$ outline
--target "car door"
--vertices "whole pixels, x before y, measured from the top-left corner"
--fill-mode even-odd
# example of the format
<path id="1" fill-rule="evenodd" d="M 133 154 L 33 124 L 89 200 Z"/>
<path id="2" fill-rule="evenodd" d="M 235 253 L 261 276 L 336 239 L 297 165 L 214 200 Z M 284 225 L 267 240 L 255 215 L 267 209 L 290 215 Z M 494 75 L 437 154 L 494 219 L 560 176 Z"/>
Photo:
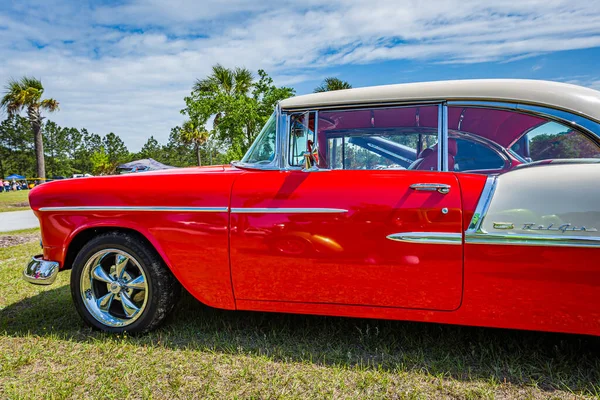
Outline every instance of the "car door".
<path id="1" fill-rule="evenodd" d="M 447 310 L 454 310 L 460 305 L 462 293 L 462 217 L 460 189 L 455 174 L 448 172 L 437 172 L 437 163 L 432 170 L 411 170 L 398 167 L 394 163 L 400 158 L 393 156 L 376 158 L 381 152 L 363 154 L 362 149 L 368 149 L 371 142 L 352 139 L 372 138 L 377 130 L 377 122 L 389 127 L 390 122 L 379 122 L 377 112 L 370 124 L 376 128 L 363 130 L 363 136 L 353 134 L 348 140 L 340 135 L 342 130 L 361 123 L 360 116 L 346 115 L 342 118 L 349 120 L 344 129 L 319 129 L 319 164 L 331 164 L 329 169 L 265 171 L 247 171 L 235 181 L 231 196 L 230 249 L 232 278 L 236 300 L 320 303 Z M 395 143 L 404 141 L 401 159 L 411 153 L 409 143 L 426 143 L 422 136 L 417 139 L 402 137 L 385 149 L 388 153 Z M 344 168 L 339 168 L 331 161 L 336 144 L 348 143 L 337 156 Z M 392 119 L 396 125 L 407 111 L 393 115 L 378 115 L 381 120 Z M 316 118 L 313 127 L 327 120 L 334 121 L 335 115 L 323 115 L 324 119 Z M 357 169 L 361 162 L 370 168 Z M 290 161 L 295 164 L 295 154 L 290 154 Z M 392 137 L 378 135 L 388 142 Z M 417 148 L 411 157 L 418 158 Z M 407 165 L 415 162 L 407 158 Z M 436 147 L 432 140 L 428 145 Z"/>

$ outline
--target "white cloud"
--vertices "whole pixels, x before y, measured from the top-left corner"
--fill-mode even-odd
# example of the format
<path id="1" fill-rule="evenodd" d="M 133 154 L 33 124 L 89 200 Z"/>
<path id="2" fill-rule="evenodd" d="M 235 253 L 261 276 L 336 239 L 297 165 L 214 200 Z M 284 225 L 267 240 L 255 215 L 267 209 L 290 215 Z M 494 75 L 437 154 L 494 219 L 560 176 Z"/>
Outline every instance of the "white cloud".
<path id="1" fill-rule="evenodd" d="M 600 10 L 594 1 L 538 0 L 514 0 L 496 1 L 454 0 L 430 2 L 414 1 L 306 0 L 301 3 L 288 0 L 243 1 L 197 0 L 132 0 L 120 5 L 98 5 L 76 0 L 48 0 L 39 3 L 32 0 L 0 6 L 0 79 L 31 74 L 42 78 L 48 95 L 61 101 L 61 111 L 51 117 L 61 124 L 86 128 L 101 134 L 113 131 L 121 135 L 132 150 L 138 150 L 151 134 L 165 143 L 171 128 L 182 121 L 179 111 L 195 79 L 206 75 L 213 64 L 219 62 L 227 66 L 245 66 L 253 70 L 264 68 L 281 84 L 293 85 L 299 82 L 323 79 L 322 69 L 338 65 L 372 63 L 389 60 L 417 60 L 438 63 L 463 64 L 485 62 L 504 62 L 556 51 L 600 47 Z M 589 78 L 592 86 L 599 81 Z"/>

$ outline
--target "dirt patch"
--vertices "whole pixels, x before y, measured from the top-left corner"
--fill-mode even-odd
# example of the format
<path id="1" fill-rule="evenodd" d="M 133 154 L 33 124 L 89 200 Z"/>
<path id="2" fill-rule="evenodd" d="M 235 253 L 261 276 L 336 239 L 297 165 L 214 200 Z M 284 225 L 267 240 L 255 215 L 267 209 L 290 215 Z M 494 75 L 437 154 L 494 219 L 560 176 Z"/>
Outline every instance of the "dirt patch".
<path id="1" fill-rule="evenodd" d="M 21 202 L 9 204 L 8 203 L 7 207 L 12 208 L 18 208 L 29 207 L 29 204 L 26 200 L 25 202 Z"/>
<path id="2" fill-rule="evenodd" d="M 30 242 L 39 241 L 39 233 L 27 233 L 29 234 L 6 235 L 0 236 L 0 248 L 10 247 Z"/>

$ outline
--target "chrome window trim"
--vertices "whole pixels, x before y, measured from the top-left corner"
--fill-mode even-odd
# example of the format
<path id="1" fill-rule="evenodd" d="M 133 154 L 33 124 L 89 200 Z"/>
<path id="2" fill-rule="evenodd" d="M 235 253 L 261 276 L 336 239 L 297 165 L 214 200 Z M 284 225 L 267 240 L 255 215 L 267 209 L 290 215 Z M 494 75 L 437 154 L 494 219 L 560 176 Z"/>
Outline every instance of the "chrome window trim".
<path id="1" fill-rule="evenodd" d="M 229 211 L 229 207 L 181 207 L 159 206 L 62 206 L 58 207 L 41 207 L 38 211 L 45 212 L 53 211 L 70 212 L 86 211 L 107 212 L 119 212 L 123 211 L 132 212 L 225 212 Z"/>
<path id="2" fill-rule="evenodd" d="M 388 235 L 386 238 L 393 241 L 398 241 L 412 243 L 433 244 L 462 245 L 462 233 L 458 232 L 457 233 L 449 232 L 402 232 Z"/>
<path id="3" fill-rule="evenodd" d="M 377 108 L 392 108 L 407 107 L 419 105 L 437 105 L 444 102 L 444 99 L 440 99 L 436 100 L 422 100 L 424 101 L 413 100 L 404 102 L 400 101 L 367 102 L 359 104 L 355 104 L 345 105 L 343 104 L 327 106 L 317 106 L 310 108 L 303 107 L 299 108 L 287 108 L 281 111 L 285 113 L 294 113 L 319 110 L 328 111 L 333 110 L 346 111 L 366 109 Z"/>
<path id="4" fill-rule="evenodd" d="M 432 101 L 397 103 L 399 102 L 389 103 L 375 103 L 371 105 L 367 104 L 363 104 L 349 107 L 339 106 L 323 107 L 296 109 L 288 109 L 282 110 L 283 114 L 287 115 L 289 121 L 289 116 L 293 114 L 308 112 L 315 112 L 315 136 L 318 136 L 318 121 L 319 111 L 337 111 L 344 112 L 386 108 L 387 109 L 404 108 L 438 105 L 438 119 L 437 134 L 438 143 L 441 143 L 443 127 L 442 122 L 444 100 L 438 101 Z M 290 145 L 289 122 L 285 134 L 286 136 L 286 145 L 283 154 L 288 154 Z M 289 165 L 289 160 L 286 159 L 282 170 L 301 170 L 302 167 Z M 438 145 L 438 172 L 442 170 L 441 165 L 442 150 L 440 145 Z M 329 169 L 320 171 L 331 171 Z"/>
<path id="5" fill-rule="evenodd" d="M 433 105 L 438 105 L 439 109 L 438 116 L 438 142 L 441 149 L 438 153 L 438 171 L 448 171 L 448 155 L 447 151 L 448 127 L 448 106 L 454 106 L 488 108 L 508 110 L 539 116 L 549 120 L 560 123 L 578 130 L 590 138 L 600 146 L 600 123 L 590 119 L 585 116 L 572 113 L 572 112 L 539 105 L 480 100 L 445 100 L 441 99 L 418 102 L 413 101 L 407 102 L 379 102 L 365 103 L 358 105 L 342 105 L 322 106 L 311 108 L 293 108 L 282 110 L 279 102 L 275 108 L 276 118 L 276 145 L 275 162 L 267 165 L 258 165 L 238 162 L 233 165 L 244 169 L 263 170 L 298 170 L 302 168 L 289 165 L 286 154 L 289 148 L 289 116 L 293 113 L 312 111 L 316 113 L 316 132 L 318 136 L 318 114 L 320 110 L 327 110 L 350 111 L 377 108 L 398 108 Z"/>
<path id="6" fill-rule="evenodd" d="M 443 118 L 443 114 L 444 112 L 442 104 L 438 104 L 438 124 L 437 131 L 438 135 L 437 139 L 438 141 L 437 164 L 437 172 L 442 171 L 443 161 L 443 155 L 445 151 L 445 147 L 443 143 L 443 128 L 442 124 Z M 417 154 L 417 160 L 419 155 Z"/>
<path id="7" fill-rule="evenodd" d="M 575 114 L 571 112 L 539 105 L 533 105 L 521 103 L 512 103 L 492 101 L 455 101 L 447 101 L 447 106 L 458 106 L 497 109 L 512 111 L 533 115 L 547 119 L 551 121 L 560 123 L 564 125 L 578 130 L 582 133 L 591 138 L 596 144 L 600 146 L 600 123 L 581 115 Z M 510 148 L 515 142 L 506 147 Z M 520 136 L 516 141 L 523 137 Z"/>
<path id="8" fill-rule="evenodd" d="M 280 135 L 281 123 L 280 119 L 281 115 L 281 108 L 278 102 L 274 110 L 275 118 L 275 152 L 273 160 L 268 164 L 260 164 L 248 163 L 240 161 L 232 162 L 231 165 L 242 169 L 261 170 L 280 170 L 282 166 L 280 146 L 281 139 Z M 244 157 L 252 151 L 257 144 L 257 136 L 244 155 Z"/>
<path id="9" fill-rule="evenodd" d="M 261 214 L 265 213 L 280 214 L 305 213 L 324 213 L 328 214 L 337 213 L 346 213 L 349 211 L 345 209 L 331 208 L 311 208 L 307 207 L 295 208 L 280 208 L 276 207 L 272 208 L 255 208 L 235 207 L 231 207 L 231 213 L 242 214 Z"/>
<path id="10" fill-rule="evenodd" d="M 441 139 L 442 152 L 441 150 L 442 158 L 442 163 L 438 166 L 438 170 L 445 171 L 449 171 L 448 166 L 448 160 L 449 156 L 448 149 L 448 107 L 446 103 L 440 105 L 442 112 L 442 119 L 438 118 L 438 127 L 441 123 Z M 439 168 L 441 164 L 441 169 Z"/>

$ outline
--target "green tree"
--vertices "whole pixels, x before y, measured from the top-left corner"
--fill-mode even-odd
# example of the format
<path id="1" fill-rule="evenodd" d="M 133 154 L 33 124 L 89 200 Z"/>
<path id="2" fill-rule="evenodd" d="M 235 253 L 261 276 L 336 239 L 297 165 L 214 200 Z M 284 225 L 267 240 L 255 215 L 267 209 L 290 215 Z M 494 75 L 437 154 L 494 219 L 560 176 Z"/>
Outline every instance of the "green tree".
<path id="1" fill-rule="evenodd" d="M 40 80 L 32 77 L 24 77 L 19 80 L 10 79 L 6 87 L 5 94 L 0 102 L 0 106 L 7 111 L 9 115 L 20 113 L 24 109 L 26 109 L 28 117 L 34 136 L 34 144 L 36 159 L 36 170 L 38 177 L 45 178 L 45 166 L 42 131 L 42 124 L 43 118 L 41 114 L 42 110 L 50 112 L 58 111 L 59 103 L 54 99 L 42 99 L 44 89 Z"/>
<path id="2" fill-rule="evenodd" d="M 243 68 L 228 69 L 220 65 L 215 65 L 209 77 L 197 81 L 190 95 L 185 98 L 186 108 L 181 112 L 192 121 L 197 121 L 197 126 L 203 126 L 213 117 L 214 136 L 220 143 L 220 147 L 227 148 L 225 160 L 239 159 L 246 151 L 268 118 L 277 102 L 294 94 L 294 89 L 285 87 L 276 87 L 270 77 L 262 70 L 258 71 L 259 80 L 255 81 L 251 72 Z"/>
<path id="3" fill-rule="evenodd" d="M 164 158 L 164 153 L 163 148 L 157 140 L 152 136 L 151 136 L 143 146 L 140 152 L 137 154 L 136 158 L 151 158 L 162 162 Z"/>
<path id="4" fill-rule="evenodd" d="M 181 139 L 181 127 L 178 126 L 171 129 L 171 131 L 168 142 L 163 148 L 164 154 L 165 154 L 164 161 L 166 164 L 179 167 L 194 165 L 196 161 L 196 158 L 192 148 Z"/>
<path id="5" fill-rule="evenodd" d="M 199 124 L 197 121 L 189 120 L 182 125 L 180 136 L 182 140 L 185 144 L 189 144 L 193 145 L 194 151 L 196 155 L 197 165 L 200 166 L 202 165 L 201 146 L 207 142 L 209 135 L 204 126 Z"/>
<path id="6" fill-rule="evenodd" d="M 102 144 L 108 157 L 110 163 L 115 165 L 115 169 L 118 164 L 129 161 L 129 152 L 126 146 L 120 137 L 114 133 L 110 132 L 102 139 Z"/>
<path id="7" fill-rule="evenodd" d="M 90 157 L 90 161 L 92 166 L 92 171 L 94 175 L 105 175 L 114 173 L 116 165 L 110 161 L 109 155 L 103 145 L 92 153 Z"/>
<path id="8" fill-rule="evenodd" d="M 45 149 L 47 164 L 47 172 L 50 177 L 59 176 L 72 176 L 71 161 L 69 157 L 68 150 L 71 143 L 71 139 L 69 136 L 69 128 L 63 128 L 51 121 L 47 121 L 44 127 L 44 134 L 47 144 Z"/>
<path id="9" fill-rule="evenodd" d="M 328 77 L 323 80 L 322 84 L 314 89 L 314 93 L 318 93 L 323 92 L 340 90 L 351 89 L 352 85 L 346 81 L 344 81 L 334 77 Z"/>
<path id="10" fill-rule="evenodd" d="M 33 148 L 33 135 L 29 121 L 25 118 L 19 115 L 12 115 L 0 123 L 0 178 L 4 177 L 13 173 L 17 173 L 25 176 L 32 177 L 35 175 L 35 158 Z"/>
<path id="11" fill-rule="evenodd" d="M 72 154 L 72 161 L 73 171 L 79 173 L 93 173 L 94 167 L 91 158 L 92 154 L 100 150 L 102 146 L 102 138 L 99 134 L 90 133 L 87 129 L 83 128 L 79 131 L 71 127 L 70 133 L 72 142 L 72 149 L 70 150 Z"/>
<path id="12" fill-rule="evenodd" d="M 597 146 L 590 140 L 580 133 L 572 130 L 567 131 L 554 134 L 540 134 L 533 137 L 530 143 L 530 156 L 535 161 L 546 159 L 592 158 L 596 158 L 600 157 L 600 153 Z"/>

